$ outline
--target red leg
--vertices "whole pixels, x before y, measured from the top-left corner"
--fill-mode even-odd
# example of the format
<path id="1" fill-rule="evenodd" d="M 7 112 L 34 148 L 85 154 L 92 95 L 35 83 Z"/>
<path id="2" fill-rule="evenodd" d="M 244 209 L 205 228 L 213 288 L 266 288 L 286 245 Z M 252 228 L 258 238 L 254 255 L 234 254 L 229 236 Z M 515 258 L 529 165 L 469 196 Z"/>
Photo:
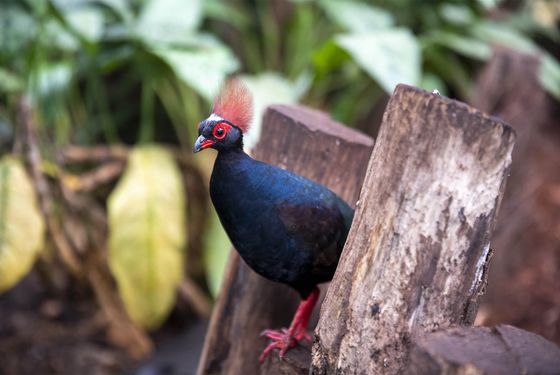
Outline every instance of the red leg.
<path id="1" fill-rule="evenodd" d="M 267 356 L 271 352 L 275 349 L 280 349 L 279 357 L 282 359 L 288 350 L 296 346 L 298 342 L 305 340 L 311 341 L 311 337 L 307 331 L 308 324 L 314 307 L 318 299 L 320 292 L 317 286 L 308 297 L 308 298 L 302 301 L 299 306 L 290 325 L 289 329 L 275 330 L 266 330 L 260 335 L 267 337 L 272 341 L 262 353 L 259 359 L 262 363 Z"/>

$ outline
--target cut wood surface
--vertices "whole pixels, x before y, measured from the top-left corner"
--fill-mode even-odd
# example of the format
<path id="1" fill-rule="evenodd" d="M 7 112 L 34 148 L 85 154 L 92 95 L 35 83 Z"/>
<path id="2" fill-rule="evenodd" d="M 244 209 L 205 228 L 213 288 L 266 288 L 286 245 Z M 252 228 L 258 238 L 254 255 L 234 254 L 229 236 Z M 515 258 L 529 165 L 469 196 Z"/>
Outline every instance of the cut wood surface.
<path id="1" fill-rule="evenodd" d="M 494 328 L 478 327 L 468 327 L 452 328 L 427 334 L 419 338 L 411 350 L 410 363 L 406 373 L 413 375 L 456 375 L 469 374 L 486 375 L 495 374 L 556 375 L 560 373 L 560 348 L 553 343 L 536 334 L 512 326 L 502 325 Z"/>
<path id="2" fill-rule="evenodd" d="M 265 328 L 278 328 L 288 326 L 299 302 L 299 296 L 287 286 L 271 282 L 261 277 L 248 268 L 235 251 L 231 252 L 221 293 L 214 309 L 197 374 L 257 374 L 261 372 L 268 374 L 287 374 L 285 367 L 294 362 L 291 371 L 295 373 L 308 365 L 302 365 L 302 356 L 309 355 L 299 350 L 288 352 L 286 360 L 280 367 L 274 365 L 276 353 L 271 354 L 261 369 L 257 358 L 267 345 L 267 340 L 258 336 Z M 373 147 L 373 139 L 335 122 L 322 112 L 300 107 L 278 105 L 269 108 L 264 117 L 260 140 L 252 154 L 255 158 L 287 169 L 327 186 L 354 207 L 359 193 Z"/>
<path id="3" fill-rule="evenodd" d="M 323 304 L 312 352 L 312 374 L 398 374 L 407 366 L 411 341 L 421 334 L 456 324 L 472 324 L 486 280 L 486 272 L 491 252 L 489 245 L 492 228 L 511 162 L 511 154 L 515 137 L 512 129 L 504 123 L 462 103 L 404 85 L 398 85 L 388 105 L 370 162 L 352 227 L 336 273 Z"/>

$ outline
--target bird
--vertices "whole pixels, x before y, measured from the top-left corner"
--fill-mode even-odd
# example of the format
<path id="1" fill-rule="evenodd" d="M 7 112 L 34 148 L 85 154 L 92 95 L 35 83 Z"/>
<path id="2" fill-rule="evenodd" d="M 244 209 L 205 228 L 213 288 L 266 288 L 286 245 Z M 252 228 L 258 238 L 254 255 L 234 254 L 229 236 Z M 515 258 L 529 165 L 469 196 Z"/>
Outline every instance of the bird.
<path id="1" fill-rule="evenodd" d="M 235 249 L 250 268 L 267 279 L 288 285 L 299 293 L 301 301 L 289 327 L 279 330 L 266 329 L 261 335 L 271 340 L 258 359 L 262 362 L 275 349 L 279 349 L 279 356 L 282 360 L 286 352 L 305 340 L 311 342 L 311 337 L 307 330 L 311 314 L 320 294 L 317 284 L 330 281 L 333 277 L 353 219 L 354 211 L 344 200 L 326 187 L 294 173 L 252 158 L 243 150 L 243 138 L 252 120 L 252 95 L 246 85 L 239 78 L 229 78 L 215 99 L 212 114 L 198 124 L 198 135 L 193 148 L 194 154 L 208 148 L 217 150 L 209 187 L 211 199 L 220 221 Z"/>

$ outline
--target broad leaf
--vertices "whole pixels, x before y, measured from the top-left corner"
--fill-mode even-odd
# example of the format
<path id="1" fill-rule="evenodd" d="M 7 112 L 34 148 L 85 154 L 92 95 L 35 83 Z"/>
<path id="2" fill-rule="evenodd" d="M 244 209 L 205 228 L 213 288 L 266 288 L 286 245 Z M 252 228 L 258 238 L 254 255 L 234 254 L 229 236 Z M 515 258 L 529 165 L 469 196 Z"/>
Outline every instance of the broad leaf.
<path id="1" fill-rule="evenodd" d="M 142 39 L 156 43 L 164 42 L 169 43 L 180 43 L 183 38 L 192 34 L 198 28 L 203 16 L 201 0 L 149 0 L 142 10 L 140 17 L 136 26 L 136 32 Z"/>
<path id="2" fill-rule="evenodd" d="M 239 64 L 232 52 L 213 38 L 204 38 L 198 37 L 206 42 L 204 44 L 190 49 L 166 48 L 157 48 L 152 51 L 161 57 L 174 71 L 181 80 L 196 91 L 202 96 L 209 100 L 211 100 L 228 74 L 232 73 L 238 68 Z"/>
<path id="3" fill-rule="evenodd" d="M 218 294 L 221 286 L 224 273 L 229 255 L 232 245 L 219 220 L 217 215 L 214 210 L 210 219 L 210 224 L 204 238 L 204 246 L 203 259 L 206 272 L 206 278 L 210 291 L 215 298 Z"/>
<path id="4" fill-rule="evenodd" d="M 133 150 L 130 155 L 128 165 L 124 174 L 109 198 L 108 205 L 109 227 L 109 262 L 111 270 L 116 279 L 120 293 L 128 313 L 134 321 L 144 327 L 151 329 L 157 328 L 167 316 L 174 304 L 176 289 L 183 276 L 184 249 L 186 240 L 185 229 L 185 195 L 180 172 L 173 158 L 165 149 L 155 146 L 145 146 Z"/>
<path id="5" fill-rule="evenodd" d="M 489 44 L 478 39 L 467 37 L 449 32 L 439 31 L 431 34 L 427 39 L 428 41 L 442 45 L 458 53 L 471 58 L 484 61 L 489 59 L 493 53 Z"/>
<path id="6" fill-rule="evenodd" d="M 406 29 L 386 29 L 372 33 L 343 35 L 336 37 L 335 41 L 352 56 L 356 63 L 370 75 L 388 93 L 392 93 L 397 84 L 402 83 L 417 85 L 420 80 L 421 65 L 420 50 L 417 41 L 410 31 Z"/>
<path id="7" fill-rule="evenodd" d="M 85 1 L 59 0 L 54 0 L 53 4 L 60 14 L 72 29 L 76 31 L 81 36 L 90 42 L 97 42 L 102 36 L 104 24 L 104 18 L 101 9 Z"/>
<path id="8" fill-rule="evenodd" d="M 318 3 L 325 9 L 329 17 L 342 27 L 349 31 L 359 33 L 372 31 L 389 27 L 393 25 L 394 21 L 392 15 L 387 11 L 362 2 L 342 0 L 323 0 Z"/>
<path id="9" fill-rule="evenodd" d="M 36 73 L 36 85 L 35 87 L 36 91 L 31 93 L 32 97 L 35 99 L 41 97 L 46 97 L 57 94 L 57 93 L 66 92 L 72 78 L 72 67 L 70 63 L 65 62 L 50 65 L 44 64 L 39 67 Z"/>
<path id="10" fill-rule="evenodd" d="M 19 77 L 7 70 L 0 67 L 0 93 L 11 93 L 16 92 L 22 90 L 24 85 L 22 81 Z"/>
<path id="11" fill-rule="evenodd" d="M 471 29 L 472 34 L 479 39 L 493 44 L 497 44 L 502 46 L 522 52 L 531 53 L 536 53 L 539 49 L 537 45 L 532 40 L 509 27 L 493 22 L 483 22 L 473 26 Z"/>
<path id="12" fill-rule="evenodd" d="M 5 157 L 0 160 L 0 292 L 9 289 L 29 272 L 39 252 L 44 248 L 44 226 L 43 218 L 39 211 L 35 192 L 21 162 L 11 157 Z"/>
<path id="13" fill-rule="evenodd" d="M 560 63 L 556 60 L 551 56 L 551 55 L 547 54 L 542 57 L 539 69 L 538 75 L 539 81 L 543 88 L 558 100 L 560 100 Z"/>
<path id="14" fill-rule="evenodd" d="M 460 25 L 467 25 L 472 24 L 473 20 L 475 19 L 475 15 L 472 9 L 467 6 L 463 5 L 458 5 L 449 3 L 445 3 L 440 6 L 439 11 L 443 18 L 447 21 L 453 24 Z"/>

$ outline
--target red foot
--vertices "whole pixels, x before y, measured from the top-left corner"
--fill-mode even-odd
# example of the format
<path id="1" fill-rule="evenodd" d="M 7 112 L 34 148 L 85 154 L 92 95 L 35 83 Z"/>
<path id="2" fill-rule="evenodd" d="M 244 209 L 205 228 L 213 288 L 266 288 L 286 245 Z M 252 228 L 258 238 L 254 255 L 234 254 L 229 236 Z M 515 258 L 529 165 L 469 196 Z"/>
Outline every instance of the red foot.
<path id="1" fill-rule="evenodd" d="M 263 362 L 270 353 L 275 349 L 280 349 L 279 355 L 280 359 L 283 359 L 286 352 L 297 345 L 300 342 L 306 340 L 310 342 L 312 341 L 311 335 L 307 331 L 307 327 L 311 313 L 319 295 L 319 291 L 316 287 L 309 297 L 300 303 L 289 329 L 275 330 L 265 330 L 260 335 L 269 338 L 272 342 L 268 345 L 259 358 L 259 362 Z"/>
<path id="2" fill-rule="evenodd" d="M 299 330 L 294 334 L 290 334 L 289 330 L 285 328 L 281 330 L 266 330 L 261 333 L 261 336 L 264 336 L 272 340 L 272 343 L 268 345 L 259 358 L 259 362 L 263 362 L 270 353 L 275 349 L 280 349 L 279 355 L 280 359 L 283 359 L 286 352 L 290 349 L 296 346 L 300 342 L 305 340 L 311 343 L 312 339 L 309 333 L 304 329 Z"/>

